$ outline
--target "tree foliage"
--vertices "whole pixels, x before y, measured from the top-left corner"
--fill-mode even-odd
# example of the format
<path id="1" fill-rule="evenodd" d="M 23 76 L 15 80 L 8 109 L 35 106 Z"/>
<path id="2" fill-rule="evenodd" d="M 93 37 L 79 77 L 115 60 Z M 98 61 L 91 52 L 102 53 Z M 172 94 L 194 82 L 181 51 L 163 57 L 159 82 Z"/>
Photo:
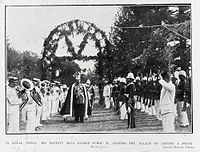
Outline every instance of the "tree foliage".
<path id="1" fill-rule="evenodd" d="M 114 24 L 115 28 L 111 31 L 111 40 L 115 47 L 113 54 L 113 65 L 114 71 L 113 75 L 118 76 L 125 76 L 130 70 L 136 74 L 139 72 L 145 73 L 149 73 L 152 69 L 154 73 L 160 70 L 168 69 L 170 65 L 168 64 L 176 64 L 184 69 L 188 69 L 188 62 L 190 51 L 186 45 L 181 45 L 184 39 L 182 38 L 170 30 L 172 30 L 190 39 L 190 6 L 175 6 L 171 7 L 167 6 L 141 6 L 127 7 L 127 6 L 119 9 L 118 13 L 116 15 Z M 180 41 L 179 45 L 172 47 L 167 47 L 168 42 L 176 40 Z M 186 63 L 182 65 L 174 62 L 174 58 L 177 57 L 177 51 L 180 56 L 181 53 L 181 63 Z M 170 29 L 165 28 L 162 23 Z M 135 28 L 124 28 L 126 27 L 137 27 Z M 186 24 L 177 24 L 183 22 Z M 167 26 L 172 24 L 176 24 L 172 26 Z M 182 48 L 182 50 L 179 49 Z"/>
<path id="2" fill-rule="evenodd" d="M 28 78 L 30 79 L 34 77 L 40 78 L 41 74 L 39 59 L 38 55 L 34 53 L 27 51 L 23 52 L 19 52 L 14 49 L 11 45 L 7 39 L 7 69 L 8 75 L 16 76 L 20 78 Z"/>

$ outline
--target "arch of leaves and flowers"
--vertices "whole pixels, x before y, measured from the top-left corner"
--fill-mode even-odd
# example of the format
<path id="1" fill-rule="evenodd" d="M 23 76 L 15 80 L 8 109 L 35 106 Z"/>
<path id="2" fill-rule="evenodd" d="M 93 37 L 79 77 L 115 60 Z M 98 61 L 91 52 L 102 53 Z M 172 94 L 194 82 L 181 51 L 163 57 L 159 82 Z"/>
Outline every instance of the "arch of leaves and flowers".
<path id="1" fill-rule="evenodd" d="M 56 52 L 58 47 L 58 43 L 61 39 L 65 38 L 65 43 L 67 46 L 67 50 L 70 54 L 70 56 L 65 56 L 64 58 L 69 61 L 72 60 L 95 60 L 97 61 L 96 68 L 97 73 L 99 76 L 99 84 L 100 96 L 102 93 L 102 85 L 104 74 L 104 70 L 103 66 L 105 66 L 105 63 L 110 63 L 109 56 L 109 52 L 111 51 L 110 46 L 111 46 L 107 38 L 105 33 L 94 24 L 86 21 L 82 21 L 77 19 L 78 20 L 73 20 L 59 25 L 53 29 L 45 40 L 43 46 L 42 57 L 41 61 L 42 79 L 46 79 L 49 69 L 52 69 L 52 64 L 55 60 L 59 60 L 56 56 Z M 89 39 L 95 42 L 95 46 L 98 51 L 97 55 L 95 56 L 90 56 L 92 55 L 85 56 L 81 54 L 88 43 Z M 75 35 L 73 34 L 78 34 L 76 35 L 82 34 L 83 36 L 82 42 L 79 45 L 79 50 L 74 51 L 76 50 L 75 49 L 72 42 L 69 37 Z M 108 58 L 109 62 L 106 61 Z"/>

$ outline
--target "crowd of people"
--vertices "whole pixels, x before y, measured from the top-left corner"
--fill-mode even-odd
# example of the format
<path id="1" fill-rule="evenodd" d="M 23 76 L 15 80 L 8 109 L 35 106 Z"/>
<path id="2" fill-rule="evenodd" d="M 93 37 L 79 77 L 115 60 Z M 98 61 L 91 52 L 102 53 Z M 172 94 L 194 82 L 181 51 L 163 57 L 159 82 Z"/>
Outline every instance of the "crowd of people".
<path id="1" fill-rule="evenodd" d="M 191 104 L 191 77 L 187 77 L 185 70 L 179 70 L 172 73 L 166 72 L 162 72 L 162 74 L 153 74 L 149 77 L 140 75 L 135 78 L 132 72 L 128 73 L 127 77 L 119 77 L 113 80 L 113 82 L 109 84 L 108 81 L 105 81 L 105 86 L 103 91 L 103 95 L 105 100 L 105 108 L 108 109 L 114 107 L 116 114 L 120 115 L 120 119 L 125 120 L 123 119 L 128 119 L 128 128 L 135 128 L 135 111 L 139 110 L 148 114 L 149 115 L 155 115 L 156 119 L 162 120 L 163 128 L 164 132 L 175 132 L 174 125 L 174 120 L 177 119 L 181 127 L 185 127 L 189 125 L 188 116 L 186 110 Z"/>
<path id="2" fill-rule="evenodd" d="M 31 133 L 42 129 L 43 123 L 52 118 L 52 116 L 58 115 L 62 115 L 65 121 L 67 120 L 67 116 L 75 116 L 75 122 L 83 122 L 83 119 L 87 119 L 88 117 L 92 115 L 93 102 L 94 98 L 94 89 L 89 79 L 88 79 L 86 83 L 80 83 L 80 73 L 76 77 L 77 82 L 69 88 L 66 84 L 62 84 L 57 81 L 51 82 L 47 80 L 42 81 L 36 77 L 31 80 L 25 78 L 20 81 L 17 77 L 8 77 L 7 94 L 7 133 L 18 133 L 20 130 L 20 124 L 25 125 L 25 129 L 27 133 Z M 67 103 L 73 100 L 73 103 Z"/>
<path id="3" fill-rule="evenodd" d="M 61 109 L 62 106 L 65 101 L 67 94 L 69 88 L 64 84 L 61 84 L 61 83 L 57 81 L 51 82 L 47 80 L 41 81 L 37 78 L 33 78 L 32 81 L 28 79 L 22 79 L 19 83 L 19 79 L 16 77 L 9 77 L 8 81 L 7 90 L 7 132 L 10 133 L 15 133 L 19 132 L 19 128 L 21 123 L 25 123 L 26 128 L 26 132 L 30 133 L 41 129 L 42 125 L 42 122 L 46 122 L 44 121 L 51 119 L 51 116 L 58 114 Z"/>
<path id="4" fill-rule="evenodd" d="M 20 124 L 24 124 L 26 129 L 25 129 L 28 134 L 42 129 L 43 122 L 50 120 L 52 116 L 59 115 L 63 117 L 64 121 L 68 121 L 68 117 L 74 117 L 74 123 L 83 123 L 91 116 L 95 98 L 95 87 L 91 83 L 89 79 L 84 83 L 81 80 L 81 74 L 77 71 L 74 76 L 77 81 L 70 87 L 57 81 L 51 82 L 47 80 L 42 81 L 38 78 L 28 79 L 23 79 L 20 81 L 15 77 L 9 77 L 7 87 L 7 133 L 18 133 L 20 130 Z M 191 90 L 186 87 L 191 86 L 190 77 L 188 78 L 185 71 L 181 70 L 171 74 L 168 72 L 162 72 L 162 74 L 153 74 L 147 77 L 142 75 L 135 77 L 132 72 L 128 73 L 127 77 L 119 77 L 113 80 L 112 83 L 108 83 L 108 81 L 104 81 L 105 83 L 103 91 L 105 109 L 114 108 L 114 114 L 119 115 L 120 119 L 128 121 L 128 128 L 134 128 L 137 126 L 135 122 L 135 112 L 139 110 L 148 114 L 149 115 L 154 115 L 157 119 L 162 120 L 163 128 L 164 132 L 175 132 L 174 125 L 174 120 L 175 118 L 179 120 L 181 126 L 188 126 L 189 122 L 186 110 L 191 103 Z M 190 85 L 186 85 L 188 81 Z"/>

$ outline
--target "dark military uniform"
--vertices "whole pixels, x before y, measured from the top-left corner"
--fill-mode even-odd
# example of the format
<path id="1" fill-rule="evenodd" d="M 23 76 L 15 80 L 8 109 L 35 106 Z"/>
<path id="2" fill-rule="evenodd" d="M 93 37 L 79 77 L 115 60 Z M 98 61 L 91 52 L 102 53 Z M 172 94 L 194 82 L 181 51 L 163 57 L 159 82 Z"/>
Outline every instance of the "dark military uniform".
<path id="1" fill-rule="evenodd" d="M 118 88 L 117 84 L 115 84 L 112 89 L 112 94 L 114 105 L 114 111 L 117 111 L 117 104 L 118 92 Z"/>
<path id="2" fill-rule="evenodd" d="M 141 86 L 142 90 L 141 91 L 141 95 L 143 98 L 143 100 L 141 101 L 144 105 L 146 103 L 147 97 L 147 88 L 148 90 L 147 86 L 147 82 L 145 81 L 141 81 Z"/>
<path id="3" fill-rule="evenodd" d="M 145 100 L 144 104 L 145 102 L 145 107 L 148 107 L 149 105 L 148 106 L 149 102 L 150 95 L 149 97 L 150 93 L 149 91 L 150 85 L 148 81 L 147 81 L 145 85 L 143 86 L 144 88 L 143 87 L 144 92 L 144 96 Z"/>
<path id="4" fill-rule="evenodd" d="M 177 109 L 178 111 L 177 110 L 179 117 L 181 112 L 182 111 L 186 111 L 186 99 L 185 101 L 186 95 L 186 80 L 181 80 L 178 85 L 177 88 L 177 99 L 179 103 L 177 104 L 179 105 Z M 184 104 L 183 105 L 179 102 L 184 102 Z"/>
<path id="5" fill-rule="evenodd" d="M 153 81 L 150 81 L 149 84 L 149 99 L 150 101 L 148 107 L 150 107 L 154 105 L 154 85 Z"/>
<path id="6" fill-rule="evenodd" d="M 157 117 L 158 116 L 160 101 L 160 95 L 162 87 L 159 83 L 157 79 L 155 82 L 154 80 L 154 99 L 155 109 L 157 113 Z"/>
<path id="7" fill-rule="evenodd" d="M 154 82 L 154 99 L 156 100 L 160 100 L 160 95 L 162 87 L 159 83 L 158 80 Z"/>
<path id="8" fill-rule="evenodd" d="M 120 112 L 119 109 L 120 111 L 119 106 L 119 99 L 121 86 L 122 85 L 118 84 L 117 88 L 116 97 L 117 95 L 116 106 L 116 111 L 118 111 L 117 115 L 118 114 L 119 116 Z"/>
<path id="9" fill-rule="evenodd" d="M 88 112 L 88 116 L 91 116 L 92 114 L 93 103 L 94 101 L 95 95 L 93 86 L 91 86 L 88 91 L 89 91 L 90 101 L 89 100 Z"/>
<path id="10" fill-rule="evenodd" d="M 134 112 L 135 101 L 134 97 L 136 89 L 134 83 L 132 82 L 128 84 L 126 89 L 126 93 L 128 96 L 128 101 L 126 105 L 128 113 L 128 128 L 135 128 L 135 110 Z"/>
<path id="11" fill-rule="evenodd" d="M 140 81 L 136 81 L 135 83 L 135 87 L 136 89 L 135 94 L 137 97 L 137 102 L 141 102 L 141 95 L 142 89 Z"/>
<path id="12" fill-rule="evenodd" d="M 191 76 L 188 80 L 186 92 L 186 98 L 188 103 L 191 104 Z"/>

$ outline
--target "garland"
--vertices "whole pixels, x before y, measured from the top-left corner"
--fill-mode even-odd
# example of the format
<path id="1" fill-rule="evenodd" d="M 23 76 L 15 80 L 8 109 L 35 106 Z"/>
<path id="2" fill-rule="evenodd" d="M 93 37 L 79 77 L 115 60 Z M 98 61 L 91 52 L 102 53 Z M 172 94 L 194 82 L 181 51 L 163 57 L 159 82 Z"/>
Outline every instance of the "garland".
<path id="1" fill-rule="evenodd" d="M 70 52 L 73 57 L 73 59 L 77 59 L 81 60 L 81 58 L 84 60 L 90 60 L 91 58 L 91 56 L 83 56 L 81 55 L 87 44 L 89 39 L 95 41 L 95 47 L 100 51 L 104 49 L 104 46 L 101 45 L 102 40 L 103 41 L 106 43 L 107 38 L 105 32 L 102 31 L 98 28 L 97 28 L 95 24 L 84 21 L 77 20 L 73 20 L 59 25 L 54 29 L 50 32 L 49 36 L 45 39 L 43 46 L 44 46 L 43 57 L 43 58 L 46 57 L 49 61 L 51 57 L 55 56 L 56 51 L 58 46 L 58 41 L 59 43 L 60 39 L 64 37 L 65 38 L 65 42 L 68 47 L 67 51 Z M 81 43 L 80 43 L 78 52 L 76 53 L 71 40 L 69 38 L 70 35 L 74 36 L 74 33 L 78 34 L 82 34 L 84 35 Z M 102 39 L 97 38 L 97 34 L 99 34 Z M 93 56 L 92 59 L 94 58 Z"/>

